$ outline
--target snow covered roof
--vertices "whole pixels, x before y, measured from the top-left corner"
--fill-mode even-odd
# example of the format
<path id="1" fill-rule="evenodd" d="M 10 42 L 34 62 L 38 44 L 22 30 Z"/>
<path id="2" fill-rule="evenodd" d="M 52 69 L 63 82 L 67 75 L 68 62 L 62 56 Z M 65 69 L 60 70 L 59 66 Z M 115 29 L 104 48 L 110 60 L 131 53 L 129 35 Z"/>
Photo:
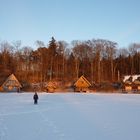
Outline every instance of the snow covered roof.
<path id="1" fill-rule="evenodd" d="M 126 75 L 128 76 L 124 76 L 123 82 L 124 82 L 128 81 L 133 82 L 138 79 L 139 76 L 140 78 L 140 75 Z M 132 81 L 129 80 L 132 78 Z"/>

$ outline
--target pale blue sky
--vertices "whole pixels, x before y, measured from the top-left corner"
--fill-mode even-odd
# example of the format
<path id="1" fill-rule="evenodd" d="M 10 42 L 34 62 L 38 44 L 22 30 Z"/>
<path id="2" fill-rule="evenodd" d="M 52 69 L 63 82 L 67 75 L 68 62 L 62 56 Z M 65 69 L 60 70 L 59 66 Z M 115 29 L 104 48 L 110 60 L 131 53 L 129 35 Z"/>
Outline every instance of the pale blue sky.
<path id="1" fill-rule="evenodd" d="M 92 38 L 98 39 L 98 38 L 102 39 L 106 39 L 117 42 L 120 47 L 128 46 L 132 42 L 140 43 L 140 0 L 0 0 L 0 41 L 6 40 L 12 42 L 17 40 L 21 40 L 23 45 L 27 45 L 34 46 L 34 41 L 39 40 L 43 41 L 47 44 L 53 35 L 57 40 L 64 40 L 69 43 L 73 40 L 81 40 L 94 39 Z"/>

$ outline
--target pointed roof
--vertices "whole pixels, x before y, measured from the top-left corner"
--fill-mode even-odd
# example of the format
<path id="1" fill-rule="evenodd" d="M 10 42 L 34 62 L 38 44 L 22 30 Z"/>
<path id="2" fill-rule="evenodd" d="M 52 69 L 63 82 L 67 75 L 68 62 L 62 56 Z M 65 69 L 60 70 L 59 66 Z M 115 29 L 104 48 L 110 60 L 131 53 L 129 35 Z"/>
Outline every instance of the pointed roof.
<path id="1" fill-rule="evenodd" d="M 139 85 L 140 85 L 140 76 L 138 77 L 137 78 L 136 80 L 135 78 L 134 84 Z"/>
<path id="2" fill-rule="evenodd" d="M 55 89 L 56 87 L 56 83 L 52 81 L 49 81 L 47 85 L 48 88 L 50 88 L 50 87 Z"/>
<path id="3" fill-rule="evenodd" d="M 75 83 L 74 86 L 79 87 L 87 87 L 91 86 L 90 82 L 82 75 Z"/>
<path id="4" fill-rule="evenodd" d="M 124 77 L 123 82 L 125 83 L 127 81 L 133 82 L 137 79 L 138 79 L 139 76 L 140 78 L 140 75 L 127 75 L 125 76 Z"/>
<path id="5" fill-rule="evenodd" d="M 14 74 L 11 74 L 6 80 L 3 84 L 2 87 L 5 86 L 13 86 L 13 85 L 17 87 L 21 87 L 20 88 L 22 87 L 18 80 L 17 79 Z M 10 81 L 14 81 L 15 82 L 10 82 Z"/>

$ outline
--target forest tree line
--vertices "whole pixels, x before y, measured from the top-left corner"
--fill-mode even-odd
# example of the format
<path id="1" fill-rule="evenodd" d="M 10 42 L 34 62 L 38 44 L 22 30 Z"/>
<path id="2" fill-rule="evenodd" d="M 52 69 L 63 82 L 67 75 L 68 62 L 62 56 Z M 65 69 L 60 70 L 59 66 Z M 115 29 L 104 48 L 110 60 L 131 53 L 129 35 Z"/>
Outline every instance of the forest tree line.
<path id="1" fill-rule="evenodd" d="M 140 44 L 133 43 L 126 48 L 119 47 L 117 43 L 112 41 L 100 39 L 95 39 L 83 41 L 77 41 L 79 40 L 72 41 L 70 45 L 64 41 L 57 41 L 52 37 L 47 45 L 43 42 L 39 40 L 35 42 L 37 49 L 35 50 L 28 46 L 22 46 L 21 41 L 17 41 L 13 43 L 10 43 L 6 41 L 2 41 L 0 44 L 0 80 L 2 80 L 6 77 L 13 73 L 15 74 L 18 79 L 21 83 L 35 83 L 46 82 L 51 80 L 58 81 L 74 81 L 83 74 L 91 83 L 114 82 L 120 82 L 123 75 L 127 75 L 140 74 Z"/>

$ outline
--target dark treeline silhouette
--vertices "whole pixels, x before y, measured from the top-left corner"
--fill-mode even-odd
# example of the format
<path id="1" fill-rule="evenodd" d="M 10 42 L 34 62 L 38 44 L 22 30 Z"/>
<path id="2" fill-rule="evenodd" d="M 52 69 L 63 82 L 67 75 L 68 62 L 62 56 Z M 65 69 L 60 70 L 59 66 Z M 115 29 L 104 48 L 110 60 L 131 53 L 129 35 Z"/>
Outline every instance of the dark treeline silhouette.
<path id="1" fill-rule="evenodd" d="M 120 82 L 122 76 L 127 75 L 136 74 L 140 74 L 140 44 L 132 44 L 126 48 L 119 48 L 118 43 L 110 41 L 101 39 L 94 40 L 80 41 L 73 41 L 70 45 L 64 41 L 56 41 L 53 37 L 47 45 L 41 41 L 36 41 L 37 50 L 33 50 L 30 46 L 22 46 L 21 41 L 17 41 L 13 43 L 11 43 L 4 41 L 0 43 L 0 79 L 2 80 L 6 77 L 12 73 L 14 73 L 17 77 L 21 83 L 25 84 L 29 83 L 44 82 L 52 80 L 66 81 L 74 81 L 83 74 L 91 82 L 99 83 L 106 82 Z"/>

